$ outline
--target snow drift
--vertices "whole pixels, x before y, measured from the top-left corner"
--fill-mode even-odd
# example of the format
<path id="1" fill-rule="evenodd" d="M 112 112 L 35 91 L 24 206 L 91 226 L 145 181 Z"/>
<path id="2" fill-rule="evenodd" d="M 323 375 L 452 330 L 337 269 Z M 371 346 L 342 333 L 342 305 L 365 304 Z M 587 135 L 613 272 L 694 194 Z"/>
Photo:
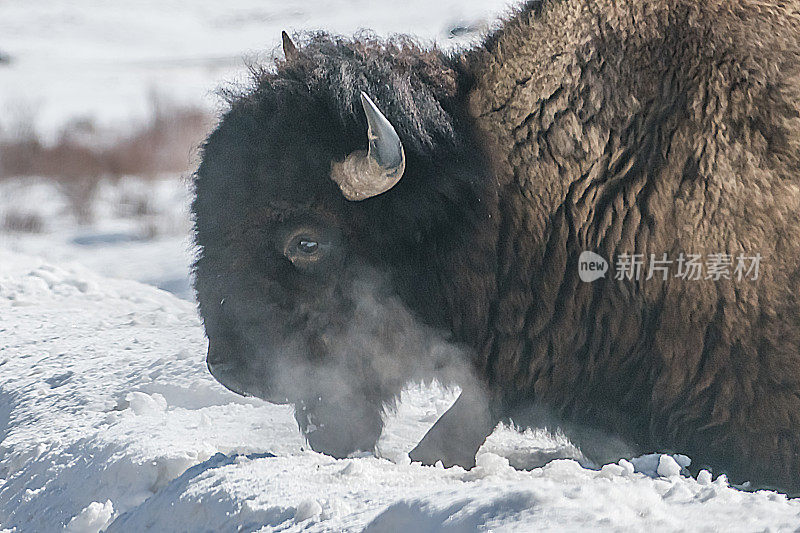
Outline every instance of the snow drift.
<path id="1" fill-rule="evenodd" d="M 564 439 L 536 432 L 499 428 L 479 453 L 478 466 L 471 471 L 409 464 L 407 453 L 435 419 L 451 404 L 457 391 L 410 385 L 388 423 L 377 454 L 338 460 L 306 450 L 289 408 L 240 397 L 223 389 L 207 373 L 204 363 L 205 340 L 193 304 L 138 282 L 105 279 L 79 267 L 63 269 L 31 257 L 0 251 L 0 528 L 12 531 L 269 531 L 274 530 L 421 531 L 629 529 L 667 531 L 683 529 L 792 529 L 800 523 L 800 504 L 774 492 L 742 492 L 703 471 L 696 479 L 680 475 L 687 458 L 653 455 L 591 469 L 572 459 L 558 459 L 526 471 L 511 465 L 532 467 L 554 457 L 581 457 Z"/>

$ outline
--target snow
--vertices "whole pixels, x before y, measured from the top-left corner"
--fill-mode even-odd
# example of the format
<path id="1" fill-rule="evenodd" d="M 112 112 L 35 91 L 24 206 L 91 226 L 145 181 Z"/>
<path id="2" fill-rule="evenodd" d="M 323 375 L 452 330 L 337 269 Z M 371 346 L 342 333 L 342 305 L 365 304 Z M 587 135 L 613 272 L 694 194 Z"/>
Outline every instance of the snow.
<path id="1" fill-rule="evenodd" d="M 193 303 L 135 281 L 105 278 L 77 264 L 66 267 L 15 252 L 0 251 L 0 370 L 0 525 L 16 531 L 224 531 L 399 531 L 471 531 L 475 529 L 561 531 L 586 529 L 675 531 L 685 529 L 788 530 L 800 523 L 800 504 L 772 491 L 743 492 L 704 471 L 695 480 L 684 473 L 688 457 L 653 454 L 593 469 L 569 457 L 583 458 L 561 436 L 499 427 L 479 453 L 475 469 L 428 467 L 409 463 L 407 453 L 455 397 L 457 391 L 411 384 L 404 392 L 397 412 L 387 415 L 387 427 L 377 453 L 339 460 L 310 451 L 301 438 L 289 408 L 235 395 L 217 384 L 204 368 L 205 339 Z"/>
<path id="2" fill-rule="evenodd" d="M 108 500 L 105 503 L 93 502 L 71 520 L 65 530 L 70 533 L 93 533 L 101 530 L 108 526 L 114 513 L 112 501 Z"/>
<path id="3" fill-rule="evenodd" d="M 53 136 L 64 123 L 76 118 L 88 118 L 103 126 L 122 121 L 146 119 L 155 93 L 168 101 L 189 102 L 214 110 L 220 105 L 213 92 L 218 85 L 246 78 L 246 64 L 255 60 L 267 60 L 279 45 L 281 29 L 292 32 L 322 28 L 348 35 L 366 27 L 384 36 L 394 33 L 412 33 L 428 41 L 437 40 L 448 46 L 466 39 L 451 39 L 450 28 L 455 25 L 470 25 L 495 19 L 496 14 L 507 10 L 508 0 L 470 1 L 445 0 L 437 2 L 414 0 L 399 2 L 356 0 L 266 0 L 139 0 L 135 2 L 108 2 L 100 0 L 79 0 L 67 3 L 51 0 L 0 3 L 0 52 L 12 58 L 8 65 L 0 65 L 0 111 L 7 120 L 30 120 L 42 134 Z"/>
<path id="4" fill-rule="evenodd" d="M 681 469 L 681 465 L 672 457 L 668 455 L 660 455 L 658 465 L 656 471 L 659 476 L 668 477 L 680 475 Z"/>
<path id="5" fill-rule="evenodd" d="M 0 533 L 179 531 L 686 531 L 791 531 L 800 524 L 800 503 L 772 491 L 745 492 L 704 470 L 692 479 L 688 456 L 651 454 L 593 466 L 559 433 L 501 426 L 488 438 L 472 471 L 411 463 L 408 453 L 457 396 L 459 390 L 409 383 L 395 411 L 389 413 L 377 451 L 339 460 L 310 451 L 300 435 L 290 408 L 232 394 L 216 382 L 205 369 L 206 342 L 188 280 L 193 254 L 189 237 L 188 185 L 175 175 L 145 180 L 134 177 L 101 183 L 94 199 L 95 219 L 89 224 L 75 222 L 67 195 L 50 181 L 27 178 L 0 182 L 0 222 L 10 214 L 29 215 L 41 221 L 40 233 L 0 232 Z M 455 46 L 464 40 L 448 40 L 447 27 L 488 19 L 505 9 L 506 1 L 370 2 L 363 0 L 273 1 L 150 0 L 134 2 L 28 0 L 0 3 L 0 53 L 9 53 L 13 62 L 0 68 L 0 108 L 6 118 L 29 109 L 39 132 L 52 132 L 76 116 L 90 116 L 102 123 L 144 115 L 150 90 L 184 102 L 214 108 L 213 87 L 243 74 L 244 57 L 260 56 L 276 47 L 280 31 L 324 27 L 343 34 L 368 26 L 383 34 L 405 30 Z"/>
<path id="6" fill-rule="evenodd" d="M 68 197 L 53 181 L 27 177 L 0 181 L 0 224 L 11 214 L 31 216 L 41 220 L 43 226 L 39 233 L 0 232 L 0 248 L 45 258 L 53 264 L 68 265 L 76 262 L 106 276 L 137 280 L 170 291 L 185 299 L 193 299 L 189 276 L 189 266 L 193 259 L 189 229 L 189 186 L 185 180 L 177 176 L 163 176 L 157 179 L 143 179 L 128 177 L 118 181 L 101 181 L 93 201 L 95 220 L 90 224 L 79 224 L 73 215 Z M 138 214 L 145 207 L 146 215 Z"/>

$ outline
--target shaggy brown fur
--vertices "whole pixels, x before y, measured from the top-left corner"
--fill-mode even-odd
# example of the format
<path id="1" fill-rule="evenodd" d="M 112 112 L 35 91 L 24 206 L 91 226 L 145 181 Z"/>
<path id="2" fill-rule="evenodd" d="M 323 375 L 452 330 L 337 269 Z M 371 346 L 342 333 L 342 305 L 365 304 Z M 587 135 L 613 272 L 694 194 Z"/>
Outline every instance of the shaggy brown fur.
<path id="1" fill-rule="evenodd" d="M 406 380 L 444 365 L 425 358 L 429 330 L 414 333 L 415 320 L 445 331 L 451 340 L 470 349 L 467 358 L 476 379 L 410 454 L 413 460 L 473 466 L 476 451 L 501 418 L 562 427 L 600 462 L 628 451 L 597 450 L 599 433 L 619 437 L 633 450 L 681 452 L 738 480 L 800 492 L 800 2 L 775 0 L 549 0 L 529 3 L 480 46 L 455 59 L 406 41 L 346 40 L 314 35 L 273 72 L 261 72 L 253 92 L 237 98 L 208 142 L 195 180 L 197 241 L 196 288 L 210 343 L 208 361 L 216 378 L 238 392 L 296 404 L 298 421 L 313 448 L 339 456 L 373 447 L 381 431 L 381 411 Z M 669 278 L 579 281 L 578 256 L 586 249 L 612 260 L 623 253 L 666 255 L 723 253 L 762 256 L 758 280 L 689 280 Z M 347 202 L 330 178 L 330 166 L 366 144 L 366 123 L 358 102 L 361 90 L 370 95 L 396 129 L 406 151 L 406 172 L 395 188 L 362 202 Z M 298 261 L 298 243 L 316 246 L 308 261 Z"/>
<path id="2" fill-rule="evenodd" d="M 530 4 L 469 57 L 477 83 L 469 106 L 489 146 L 501 192 L 497 307 L 483 351 L 486 370 L 505 398 L 510 392 L 552 406 L 562 418 L 611 430 L 647 449 L 673 449 L 723 469 L 738 478 L 800 490 L 800 144 L 800 2 L 750 0 L 697 2 L 692 0 L 566 1 Z M 577 279 L 577 257 L 581 250 L 596 250 L 608 259 L 626 251 L 675 258 L 681 253 L 762 254 L 762 271 L 758 282 L 662 280 L 583 283 Z"/>

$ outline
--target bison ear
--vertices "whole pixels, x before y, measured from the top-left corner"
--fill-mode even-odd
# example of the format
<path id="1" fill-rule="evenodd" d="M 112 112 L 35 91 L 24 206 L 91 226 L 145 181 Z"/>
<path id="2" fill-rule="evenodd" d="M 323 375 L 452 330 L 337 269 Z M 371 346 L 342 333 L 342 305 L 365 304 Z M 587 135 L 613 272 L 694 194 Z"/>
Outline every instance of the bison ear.
<path id="1" fill-rule="evenodd" d="M 282 31 L 281 38 L 282 36 L 282 45 L 284 54 L 287 61 L 291 61 L 296 59 L 300 57 L 300 53 L 295 45 L 289 36 L 286 31 Z"/>
<path id="2" fill-rule="evenodd" d="M 368 151 L 359 150 L 351 154 L 342 162 L 336 162 L 332 165 L 331 177 L 339 186 L 346 199 L 353 201 L 360 201 L 377 195 L 387 191 L 396 185 L 402 177 L 405 169 L 405 156 L 402 143 L 394 128 L 366 93 L 361 92 L 360 99 L 367 121 L 368 128 L 367 135 L 369 146 Z"/>

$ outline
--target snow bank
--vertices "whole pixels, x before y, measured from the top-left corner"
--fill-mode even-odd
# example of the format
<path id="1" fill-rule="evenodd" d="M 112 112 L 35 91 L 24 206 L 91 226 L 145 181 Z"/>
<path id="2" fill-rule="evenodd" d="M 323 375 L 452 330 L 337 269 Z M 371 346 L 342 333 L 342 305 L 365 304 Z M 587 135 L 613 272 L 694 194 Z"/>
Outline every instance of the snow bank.
<path id="1" fill-rule="evenodd" d="M 558 459 L 526 471 L 513 468 L 558 457 L 580 457 L 566 441 L 538 432 L 499 428 L 484 446 L 472 471 L 409 464 L 407 453 L 439 414 L 445 411 L 457 392 L 411 385 L 405 392 L 397 412 L 389 417 L 378 455 L 338 460 L 307 450 L 298 433 L 290 409 L 236 396 L 215 383 L 203 366 L 205 342 L 193 305 L 164 292 L 131 281 L 107 280 L 79 267 L 60 268 L 30 257 L 0 250 L 0 530 L 25 531 L 271 531 L 470 531 L 480 528 L 496 530 L 735 530 L 792 529 L 800 523 L 800 504 L 773 492 L 744 493 L 703 472 L 696 480 L 681 474 L 689 459 L 682 456 L 646 456 L 597 469 L 586 469 L 573 459 Z"/>
<path id="2" fill-rule="evenodd" d="M 297 452 L 302 444 L 288 409 L 246 400 L 226 391 L 208 376 L 203 364 L 205 341 L 193 304 L 135 282 L 105 280 L 77 267 L 65 270 L 22 256 L 0 252 L 0 439 L 0 525 L 21 527 L 23 531 L 53 531 L 69 523 L 73 529 L 105 525 L 100 518 L 114 510 L 117 514 L 140 504 L 190 467 L 220 453 Z"/>

